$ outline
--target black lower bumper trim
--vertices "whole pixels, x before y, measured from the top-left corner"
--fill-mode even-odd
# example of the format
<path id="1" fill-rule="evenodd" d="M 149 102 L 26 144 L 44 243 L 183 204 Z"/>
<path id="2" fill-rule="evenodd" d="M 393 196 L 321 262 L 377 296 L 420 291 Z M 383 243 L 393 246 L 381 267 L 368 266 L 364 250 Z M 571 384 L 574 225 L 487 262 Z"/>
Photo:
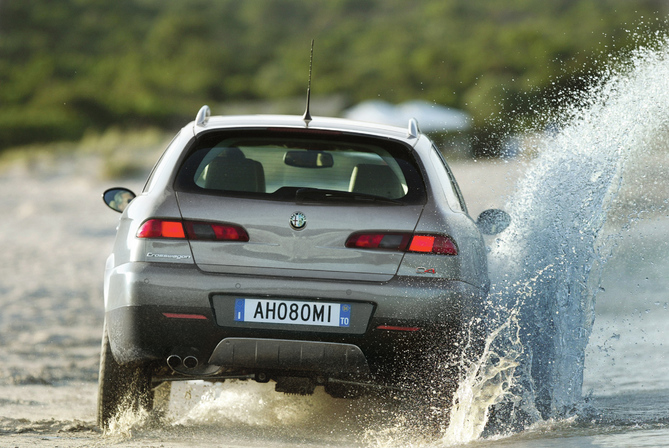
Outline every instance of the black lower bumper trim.
<path id="1" fill-rule="evenodd" d="M 226 338 L 219 343 L 212 354 L 208 362 L 210 364 L 233 369 L 276 370 L 288 368 L 292 370 L 305 371 L 327 374 L 370 374 L 370 369 L 366 359 L 360 348 L 351 344 L 293 340 L 250 338 Z"/>

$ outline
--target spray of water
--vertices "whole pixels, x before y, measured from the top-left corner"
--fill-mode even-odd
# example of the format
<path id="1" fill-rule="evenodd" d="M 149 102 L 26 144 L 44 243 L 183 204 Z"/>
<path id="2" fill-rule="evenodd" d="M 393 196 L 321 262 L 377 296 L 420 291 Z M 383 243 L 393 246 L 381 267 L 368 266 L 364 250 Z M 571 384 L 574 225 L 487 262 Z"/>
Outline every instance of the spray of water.
<path id="1" fill-rule="evenodd" d="M 663 37 L 655 48 L 638 48 L 627 61 L 603 74 L 599 82 L 559 115 L 556 121 L 558 132 L 544 135 L 536 149 L 537 155 L 531 162 L 506 208 L 513 220 L 511 227 L 494 243 L 490 256 L 493 287 L 489 305 L 488 319 L 496 330 L 490 333 L 483 358 L 471 364 L 456 393 L 449 426 L 442 440 L 443 445 L 465 443 L 476 439 L 487 431 L 497 433 L 520 429 L 540 420 L 566 418 L 578 412 L 581 396 L 585 351 L 594 321 L 594 307 L 602 266 L 611 253 L 616 230 L 607 224 L 607 214 L 618 195 L 626 167 L 641 153 L 656 144 L 669 127 L 669 43 Z"/>

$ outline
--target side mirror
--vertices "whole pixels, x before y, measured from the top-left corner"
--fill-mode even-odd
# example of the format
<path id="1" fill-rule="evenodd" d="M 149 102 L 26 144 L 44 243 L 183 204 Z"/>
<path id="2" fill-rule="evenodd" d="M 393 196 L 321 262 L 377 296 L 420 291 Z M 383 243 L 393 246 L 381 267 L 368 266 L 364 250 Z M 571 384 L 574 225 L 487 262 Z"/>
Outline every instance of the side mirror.
<path id="1" fill-rule="evenodd" d="M 113 210 L 120 213 L 124 211 L 128 204 L 136 197 L 135 193 L 128 189 L 119 187 L 115 187 L 107 190 L 103 193 L 102 198 L 105 204 Z"/>
<path id="2" fill-rule="evenodd" d="M 502 232 L 511 224 L 511 218 L 508 213 L 498 209 L 489 209 L 482 212 L 477 219 L 476 223 L 481 233 L 488 235 L 494 235 Z"/>

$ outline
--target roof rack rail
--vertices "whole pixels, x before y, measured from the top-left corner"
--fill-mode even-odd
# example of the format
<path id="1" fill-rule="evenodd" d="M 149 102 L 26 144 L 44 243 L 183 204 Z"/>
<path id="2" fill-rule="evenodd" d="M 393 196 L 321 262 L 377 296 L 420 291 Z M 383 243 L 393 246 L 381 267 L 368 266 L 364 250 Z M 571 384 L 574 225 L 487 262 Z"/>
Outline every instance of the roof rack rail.
<path id="1" fill-rule="evenodd" d="M 211 115 L 211 112 L 209 106 L 205 105 L 201 107 L 196 116 L 195 122 L 196 126 L 205 127 Z"/>
<path id="2" fill-rule="evenodd" d="M 417 138 L 420 131 L 419 128 L 417 120 L 415 118 L 411 118 L 409 121 L 407 134 L 408 138 Z"/>

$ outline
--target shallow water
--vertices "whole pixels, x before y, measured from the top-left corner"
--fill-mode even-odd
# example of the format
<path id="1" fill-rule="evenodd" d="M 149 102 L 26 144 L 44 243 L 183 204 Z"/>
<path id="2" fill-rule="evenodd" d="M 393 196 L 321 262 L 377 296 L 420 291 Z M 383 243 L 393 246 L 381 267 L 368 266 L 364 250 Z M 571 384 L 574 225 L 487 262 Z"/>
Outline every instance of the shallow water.
<path id="1" fill-rule="evenodd" d="M 354 401 L 334 400 L 319 391 L 315 396 L 303 398 L 273 393 L 271 384 L 229 383 L 213 386 L 195 383 L 175 386 L 169 420 L 158 425 L 146 419 L 131 419 L 111 435 L 101 435 L 94 424 L 97 367 L 101 326 L 101 299 L 97 284 L 117 217 L 101 211 L 87 216 L 86 244 L 81 243 L 78 253 L 99 269 L 82 270 L 78 283 L 51 280 L 65 277 L 68 268 L 44 258 L 35 270 L 47 273 L 36 277 L 30 272 L 16 271 L 12 277 L 1 279 L 8 292 L 3 299 L 14 298 L 10 306 L 21 319 L 4 319 L 0 328 L 3 344 L 0 350 L 6 360 L 0 372 L 0 446 L 151 446 L 178 447 L 219 445 L 247 447 L 259 446 L 386 447 L 437 447 L 458 445 L 443 435 L 426 436 L 422 428 L 402 424 L 387 403 L 366 399 Z M 616 241 L 616 253 L 604 268 L 596 305 L 596 316 L 585 357 L 583 400 L 578 413 L 563 420 L 541 421 L 516 434 L 474 438 L 467 446 L 480 447 L 616 447 L 669 445 L 669 338 L 669 293 L 669 261 L 666 256 L 669 219 L 662 212 L 629 226 Z M 77 213 L 51 216 L 50 223 L 73 229 L 80 215 L 101 206 L 97 192 L 105 186 L 58 177 L 48 179 L 30 176 L 22 177 L 24 200 L 40 209 L 41 191 L 57 189 L 66 198 L 79 194 L 82 200 Z M 484 164 L 457 167 L 464 175 L 467 170 L 489 172 L 504 168 L 498 175 L 514 177 L 520 168 L 509 163 L 491 167 Z M 30 249 L 32 238 L 22 239 L 19 248 L 4 235 L 4 257 L 19 256 Z M 39 232 L 42 222 L 34 229 L 25 220 L 11 227 L 27 236 Z M 22 297 L 28 291 L 44 291 L 42 296 Z M 0 186 L 15 185 L 6 176 Z M 81 194 L 83 184 L 92 192 Z M 656 158 L 656 164 L 665 163 L 663 158 Z M 473 201 L 477 193 L 470 189 Z"/>

